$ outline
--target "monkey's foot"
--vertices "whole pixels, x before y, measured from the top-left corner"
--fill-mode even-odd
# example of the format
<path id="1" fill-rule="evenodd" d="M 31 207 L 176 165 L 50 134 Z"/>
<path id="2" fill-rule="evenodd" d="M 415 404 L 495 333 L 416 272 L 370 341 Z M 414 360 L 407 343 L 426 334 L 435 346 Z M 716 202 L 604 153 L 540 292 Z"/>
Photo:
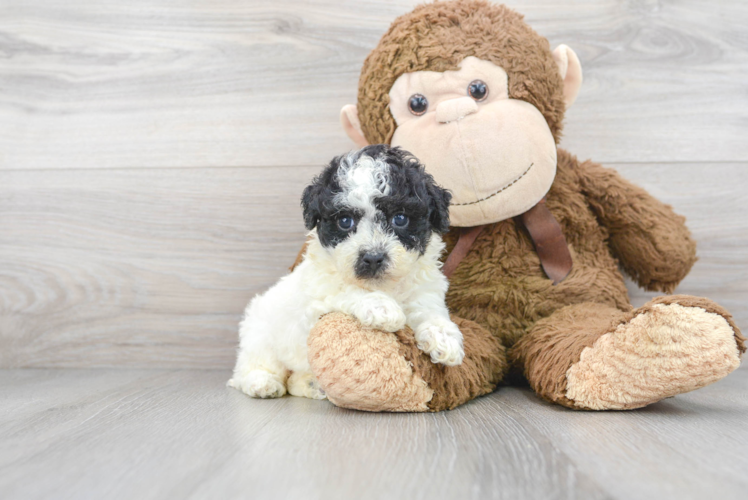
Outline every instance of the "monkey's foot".
<path id="1" fill-rule="evenodd" d="M 613 409 L 618 410 L 639 408 L 671 396 L 701 388 L 722 378 L 739 366 L 741 354 L 745 351 L 745 339 L 726 310 L 708 299 L 680 295 L 660 297 L 633 311 L 625 312 L 601 304 L 585 303 L 568 306 L 537 322 L 527 334 L 511 348 L 510 357 L 517 367 L 521 367 L 531 386 L 540 396 L 550 401 L 576 409 L 601 410 Z"/>
<path id="2" fill-rule="evenodd" d="M 735 330 L 722 315 L 704 308 L 682 305 L 676 300 L 670 303 L 662 303 L 645 306 L 629 322 L 619 325 L 615 330 L 600 337 L 592 346 L 582 351 L 579 361 L 566 372 L 566 396 L 580 406 L 596 410 L 638 408 L 671 396 L 698 389 L 721 379 L 740 365 L 740 354 Z"/>
<path id="3" fill-rule="evenodd" d="M 333 313 L 322 317 L 312 330 L 308 338 L 309 360 L 313 373 L 330 401 L 341 407 L 370 411 L 436 411 L 453 408 L 478 396 L 492 391 L 503 377 L 507 367 L 505 350 L 498 340 L 475 323 L 457 318 L 451 318 L 462 333 L 465 357 L 461 365 L 449 367 L 432 363 L 430 356 L 419 349 L 413 332 L 409 327 L 392 333 L 365 327 L 353 317 L 340 313 Z"/>
<path id="4" fill-rule="evenodd" d="M 739 366 L 742 343 L 740 334 L 727 313 L 711 301 L 693 297 L 662 297 L 658 303 L 651 303 L 637 310 L 633 318 L 597 339 L 592 346 L 584 349 L 578 362 L 571 366 L 566 373 L 566 397 L 578 407 L 593 409 L 629 409 L 641 407 L 668 397 L 698 389 L 721 379 Z"/>

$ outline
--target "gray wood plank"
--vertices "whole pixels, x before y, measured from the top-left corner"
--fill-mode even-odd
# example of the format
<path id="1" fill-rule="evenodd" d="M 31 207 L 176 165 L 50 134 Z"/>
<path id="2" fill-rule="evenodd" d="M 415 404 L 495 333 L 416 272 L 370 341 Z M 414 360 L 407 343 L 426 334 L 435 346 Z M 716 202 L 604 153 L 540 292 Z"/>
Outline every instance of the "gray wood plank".
<path id="1" fill-rule="evenodd" d="M 220 372 L 191 371 L 187 372 L 133 372 L 130 383 L 110 383 L 109 388 L 99 383 L 100 378 L 123 378 L 119 373 L 99 370 L 77 371 L 51 371 L 38 374 L 39 386 L 4 392 L 5 405 L 11 408 L 33 398 L 38 400 L 39 412 L 22 415 L 0 426 L 3 444 L 0 457 L 0 491 L 5 498 L 184 498 L 194 484 L 209 475 L 212 468 L 229 459 L 242 445 L 252 441 L 285 405 L 283 400 L 266 401 L 248 411 L 241 411 L 242 396 L 224 387 L 227 374 Z M 45 376 L 65 380 L 57 391 L 47 391 Z M 4 372 L 2 378 L 16 377 L 19 372 Z"/>
<path id="2" fill-rule="evenodd" d="M 615 168 L 625 177 L 648 190 L 651 194 L 673 206 L 676 211 L 687 218 L 687 224 L 697 242 L 697 255 L 699 259 L 690 273 L 675 292 L 712 298 L 730 310 L 744 331 L 748 328 L 748 221 L 743 215 L 748 208 L 748 194 L 744 191 L 748 183 L 748 164 L 721 165 L 690 163 L 686 164 L 654 164 L 650 165 L 620 164 L 607 165 Z M 633 304 L 639 306 L 658 294 L 643 291 L 629 281 L 628 288 Z"/>
<path id="3" fill-rule="evenodd" d="M 168 170 L 0 172 L 0 316 L 0 366 L 61 366 L 140 365 L 222 367 L 231 364 L 240 314 L 250 298 L 276 281 L 292 263 L 305 237 L 298 202 L 302 188 L 320 168 L 272 168 L 256 169 L 202 169 Z"/>
<path id="4" fill-rule="evenodd" d="M 334 0 L 268 2 L 237 0 L 197 0 L 185 4 L 161 0 L 117 1 L 5 0 L 0 9 L 0 169 L 106 168 L 119 167 L 195 167 L 317 164 L 352 146 L 337 125 L 340 106 L 354 101 L 361 63 L 395 16 L 409 11 L 417 0 L 343 2 Z M 555 45 L 566 42 L 578 51 L 585 70 L 585 84 L 577 102 L 568 114 L 564 145 L 577 154 L 604 162 L 703 161 L 744 161 L 748 148 L 745 136 L 748 99 L 743 82 L 748 81 L 748 47 L 744 35 L 748 6 L 742 0 L 641 2 L 573 0 L 561 3 L 519 0 L 511 5 L 526 14 L 529 22 Z"/>
<path id="5" fill-rule="evenodd" d="M 748 411 L 746 385 L 748 369 L 744 366 L 723 380 L 705 388 L 669 399 L 634 412 L 576 412 L 572 416 L 564 409 L 548 404 L 533 407 L 533 412 L 526 412 L 527 399 L 535 396 L 517 391 L 505 391 L 502 408 L 512 415 L 526 416 L 529 425 L 535 426 L 578 466 L 619 498 L 744 499 L 748 485 L 744 472 L 748 464 L 748 437 L 744 424 Z"/>
<path id="6" fill-rule="evenodd" d="M 748 431 L 742 423 L 748 410 L 748 370 L 743 368 L 714 385 L 632 412 L 576 412 L 545 403 L 526 389 L 506 387 L 455 410 L 436 414 L 373 414 L 339 409 L 327 402 L 288 397 L 277 400 L 254 400 L 224 386 L 229 371 L 173 370 L 0 370 L 2 406 L 0 413 L 0 496 L 10 499 L 63 498 L 363 498 L 620 499 L 743 499 L 748 483 L 743 472 L 748 464 Z"/>
<path id="7" fill-rule="evenodd" d="M 278 491 L 279 485 L 287 482 L 279 496 L 287 498 L 413 498 L 417 499 L 440 498 L 507 498 L 565 498 L 607 498 L 602 488 L 560 453 L 547 438 L 525 424 L 524 419 L 494 413 L 499 399 L 485 398 L 474 402 L 455 412 L 435 414 L 371 414 L 338 410 L 323 414 L 317 411 L 305 413 L 303 423 L 293 417 L 274 419 L 252 445 L 195 490 L 195 498 L 206 498 L 219 491 L 228 498 L 240 498 L 247 490 L 244 476 L 251 468 L 256 492 Z M 288 461 L 289 448 L 293 448 L 295 466 L 288 470 L 278 468 L 277 464 Z"/>
<path id="8" fill-rule="evenodd" d="M 0 367 L 75 367 L 100 366 L 225 368 L 232 366 L 238 320 L 248 300 L 283 276 L 303 241 L 304 234 L 298 201 L 302 188 L 321 167 L 265 167 L 267 168 L 0 171 Z M 678 164 L 614 165 L 624 174 L 684 214 L 699 243 L 699 262 L 677 292 L 711 297 L 729 308 L 742 328 L 748 330 L 748 252 L 748 223 L 743 215 L 748 211 L 748 163 L 728 164 Z M 652 296 L 632 288 L 632 300 L 639 305 Z"/>

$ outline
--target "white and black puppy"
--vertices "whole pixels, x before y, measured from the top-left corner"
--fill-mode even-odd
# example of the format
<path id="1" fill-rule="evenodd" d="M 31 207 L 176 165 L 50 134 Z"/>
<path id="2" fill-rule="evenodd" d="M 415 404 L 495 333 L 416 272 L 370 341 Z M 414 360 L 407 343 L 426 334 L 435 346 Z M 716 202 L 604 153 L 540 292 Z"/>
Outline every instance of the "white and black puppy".
<path id="1" fill-rule="evenodd" d="M 324 395 L 311 372 L 307 357 L 307 336 L 322 314 L 338 311 L 355 316 L 364 326 L 394 332 L 408 325 L 414 330 L 419 348 L 430 355 L 433 362 L 451 366 L 460 364 L 464 356 L 461 331 L 450 319 L 444 298 L 449 284 L 441 271 L 440 257 L 445 247 L 440 235 L 448 230 L 450 194 L 438 186 L 414 156 L 400 149 L 382 145 L 373 145 L 335 159 L 304 191 L 302 201 L 305 223 L 310 236 L 304 259 L 293 271 L 265 293 L 254 298 L 247 307 L 240 329 L 240 345 L 234 373 L 229 385 L 253 397 L 280 397 L 288 391 L 291 395 L 322 399 Z"/>

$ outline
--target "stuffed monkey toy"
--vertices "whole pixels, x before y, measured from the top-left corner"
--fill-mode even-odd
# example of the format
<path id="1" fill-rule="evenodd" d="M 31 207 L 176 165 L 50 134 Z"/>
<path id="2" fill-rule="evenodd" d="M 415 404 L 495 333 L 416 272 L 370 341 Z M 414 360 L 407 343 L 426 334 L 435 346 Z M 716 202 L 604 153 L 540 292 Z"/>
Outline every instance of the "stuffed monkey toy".
<path id="1" fill-rule="evenodd" d="M 314 373 L 329 399 L 338 406 L 373 411 L 435 411 L 452 408 L 491 391 L 507 377 L 524 376 L 539 397 L 570 408 L 593 410 L 637 408 L 718 381 L 739 366 L 745 340 L 727 311 L 709 299 L 682 295 L 664 295 L 637 309 L 631 307 L 621 269 L 646 290 L 671 293 L 695 263 L 695 245 L 681 215 L 610 170 L 557 148 L 565 110 L 573 103 L 582 82 L 581 64 L 572 49 L 563 45 L 554 50 L 511 9 L 479 0 L 461 0 L 423 5 L 396 20 L 362 65 L 357 104 L 342 108 L 342 126 L 356 145 L 384 143 L 400 146 L 416 155 L 440 184 L 452 192 L 451 229 L 446 236 L 448 255 L 443 270 L 451 279 L 446 302 L 464 337 L 465 361 L 458 367 L 435 365 L 417 347 L 412 330 L 390 333 L 364 328 L 352 318 L 338 313 L 322 317 L 309 336 L 309 358 Z"/>

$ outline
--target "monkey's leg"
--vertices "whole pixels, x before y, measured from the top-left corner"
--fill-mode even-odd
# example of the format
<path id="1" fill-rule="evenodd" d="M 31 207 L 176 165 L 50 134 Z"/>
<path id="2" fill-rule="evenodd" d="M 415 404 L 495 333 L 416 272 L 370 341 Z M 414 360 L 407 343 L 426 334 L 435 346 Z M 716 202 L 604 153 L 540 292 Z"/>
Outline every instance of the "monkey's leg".
<path id="1" fill-rule="evenodd" d="M 680 295 L 660 297 L 631 312 L 623 312 L 600 304 L 586 303 L 565 307 L 537 323 L 510 351 L 509 355 L 512 362 L 522 369 L 532 388 L 543 398 L 571 408 L 595 410 L 639 408 L 668 397 L 700 388 L 721 379 L 739 366 L 741 354 L 745 351 L 744 339 L 727 311 L 708 299 Z"/>
<path id="2" fill-rule="evenodd" d="M 308 336 L 309 360 L 313 372 L 330 401 L 341 407 L 370 411 L 436 411 L 453 408 L 478 396 L 491 392 L 502 379 L 507 369 L 505 351 L 500 342 L 474 322 L 451 317 L 463 333 L 465 357 L 461 365 L 450 367 L 432 363 L 428 355 L 418 349 L 413 332 L 408 327 L 394 334 L 363 327 L 356 319 L 341 313 L 332 313 L 323 317 Z"/>

